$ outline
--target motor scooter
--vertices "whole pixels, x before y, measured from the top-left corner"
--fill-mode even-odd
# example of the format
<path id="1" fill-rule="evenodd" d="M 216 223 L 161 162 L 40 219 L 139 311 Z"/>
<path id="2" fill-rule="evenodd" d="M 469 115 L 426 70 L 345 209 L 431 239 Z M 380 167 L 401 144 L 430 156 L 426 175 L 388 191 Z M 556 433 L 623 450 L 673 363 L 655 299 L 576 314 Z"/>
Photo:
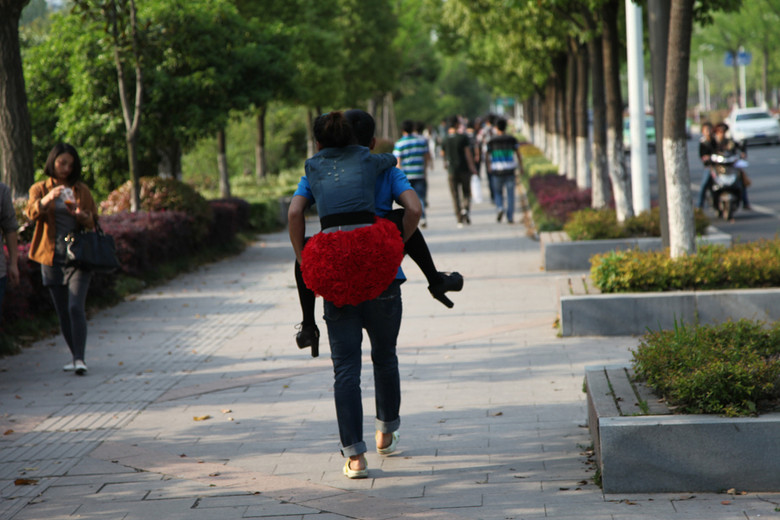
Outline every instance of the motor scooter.
<path id="1" fill-rule="evenodd" d="M 710 189 L 710 193 L 712 200 L 713 208 L 717 213 L 719 218 L 731 220 L 734 214 L 741 205 L 743 184 L 740 178 L 742 169 L 748 167 L 748 162 L 737 154 L 711 154 L 710 159 L 710 174 L 713 180 Z"/>

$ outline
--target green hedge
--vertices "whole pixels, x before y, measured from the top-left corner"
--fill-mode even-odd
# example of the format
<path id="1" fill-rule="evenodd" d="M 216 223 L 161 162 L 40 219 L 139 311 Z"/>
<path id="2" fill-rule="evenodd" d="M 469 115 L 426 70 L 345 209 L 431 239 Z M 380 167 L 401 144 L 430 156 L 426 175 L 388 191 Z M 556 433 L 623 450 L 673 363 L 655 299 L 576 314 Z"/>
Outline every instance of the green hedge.
<path id="1" fill-rule="evenodd" d="M 572 240 L 616 239 L 630 237 L 661 237 L 660 216 L 660 211 L 657 207 L 626 219 L 622 224 L 618 223 L 615 210 L 611 209 L 596 210 L 589 208 L 573 212 L 569 217 L 563 228 Z M 702 210 L 696 209 L 694 213 L 694 224 L 696 235 L 703 235 L 709 225 L 709 220 Z"/>
<path id="2" fill-rule="evenodd" d="M 638 378 L 643 380 L 670 404 L 685 413 L 721 414 L 728 416 L 750 415 L 775 408 L 780 392 L 780 322 L 768 327 L 760 322 L 741 320 L 714 326 L 677 327 L 673 330 L 647 333 L 633 353 L 633 365 Z"/>
<path id="3" fill-rule="evenodd" d="M 780 238 L 736 245 L 730 248 L 718 245 L 701 245 L 696 255 L 670 258 L 668 251 L 644 251 L 634 250 L 609 252 L 591 257 L 591 277 L 594 285 L 603 293 L 682 290 L 705 290 L 776 287 L 780 286 Z"/>

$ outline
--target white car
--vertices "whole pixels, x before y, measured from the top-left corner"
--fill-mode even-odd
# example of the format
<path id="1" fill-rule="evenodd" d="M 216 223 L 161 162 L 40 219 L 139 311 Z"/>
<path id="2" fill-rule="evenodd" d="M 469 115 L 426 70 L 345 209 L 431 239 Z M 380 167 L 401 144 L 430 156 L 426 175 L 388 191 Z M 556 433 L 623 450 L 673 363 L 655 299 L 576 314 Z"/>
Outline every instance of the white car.
<path id="1" fill-rule="evenodd" d="M 767 110 L 760 108 L 738 108 L 733 110 L 728 119 L 727 123 L 732 137 L 735 141 L 747 144 L 766 143 L 780 144 L 780 123 Z"/>

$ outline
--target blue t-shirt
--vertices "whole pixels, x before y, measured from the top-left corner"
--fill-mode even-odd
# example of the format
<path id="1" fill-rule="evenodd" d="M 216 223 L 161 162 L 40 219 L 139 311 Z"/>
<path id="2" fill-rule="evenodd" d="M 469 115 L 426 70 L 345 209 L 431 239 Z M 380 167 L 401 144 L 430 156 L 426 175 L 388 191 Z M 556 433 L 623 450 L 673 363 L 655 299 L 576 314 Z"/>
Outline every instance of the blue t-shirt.
<path id="1" fill-rule="evenodd" d="M 408 190 L 413 190 L 405 174 L 399 168 L 393 167 L 387 170 L 376 179 L 375 194 L 375 211 L 378 216 L 384 216 L 390 212 L 394 201 L 398 201 L 400 194 Z M 308 199 L 310 205 L 314 203 L 315 199 L 310 188 L 308 179 L 303 175 L 293 196 L 302 196 Z M 406 279 L 400 266 L 396 278 L 404 280 Z"/>

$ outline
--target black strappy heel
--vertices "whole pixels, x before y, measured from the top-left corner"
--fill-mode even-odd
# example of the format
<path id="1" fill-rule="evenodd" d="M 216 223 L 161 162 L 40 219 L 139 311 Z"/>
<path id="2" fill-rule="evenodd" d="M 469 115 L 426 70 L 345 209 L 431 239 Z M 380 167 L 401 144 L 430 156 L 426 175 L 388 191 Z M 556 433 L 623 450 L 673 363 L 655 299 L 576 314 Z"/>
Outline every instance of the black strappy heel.
<path id="1" fill-rule="evenodd" d="M 453 308 L 454 304 L 444 293 L 452 291 L 456 292 L 461 290 L 464 282 L 461 274 L 457 272 L 447 273 L 440 272 L 441 280 L 436 284 L 431 284 L 428 288 L 433 297 L 449 308 Z"/>

